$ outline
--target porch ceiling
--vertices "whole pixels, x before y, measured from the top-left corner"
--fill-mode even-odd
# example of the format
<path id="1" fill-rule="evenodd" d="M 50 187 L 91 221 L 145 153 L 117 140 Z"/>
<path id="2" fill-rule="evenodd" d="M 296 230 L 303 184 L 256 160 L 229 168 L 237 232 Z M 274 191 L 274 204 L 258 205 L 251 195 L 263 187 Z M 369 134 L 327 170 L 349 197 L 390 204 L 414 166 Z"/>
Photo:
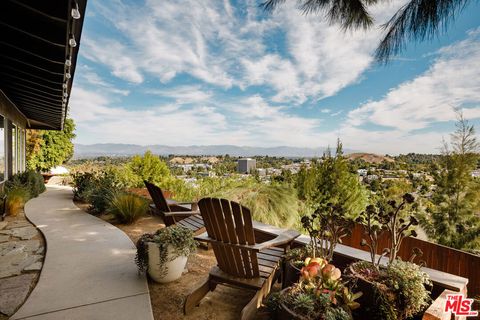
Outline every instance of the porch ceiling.
<path id="1" fill-rule="evenodd" d="M 68 107 L 69 99 L 76 63 L 86 4 L 86 0 L 50 0 L 46 1 L 32 0 L 1 0 L 0 5 L 0 88 L 25 116 L 28 120 L 30 128 L 62 130 Z M 72 16 L 72 10 L 78 6 L 81 17 L 75 20 Z M 76 46 L 69 42 L 74 38 Z"/>

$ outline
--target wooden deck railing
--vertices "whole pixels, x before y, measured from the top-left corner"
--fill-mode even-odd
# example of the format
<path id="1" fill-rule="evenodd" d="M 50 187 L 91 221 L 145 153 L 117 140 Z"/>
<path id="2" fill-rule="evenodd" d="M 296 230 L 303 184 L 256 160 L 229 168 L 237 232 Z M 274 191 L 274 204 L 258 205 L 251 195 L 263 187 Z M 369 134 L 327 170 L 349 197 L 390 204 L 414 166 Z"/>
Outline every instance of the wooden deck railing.
<path id="1" fill-rule="evenodd" d="M 432 297 L 435 299 L 441 295 L 444 290 L 451 290 L 455 292 L 459 292 L 473 296 L 473 294 L 466 288 L 469 283 L 468 274 L 463 276 L 457 275 L 455 273 L 442 270 L 435 269 L 435 265 L 429 265 L 423 270 L 428 273 L 433 283 Z M 355 261 L 363 260 L 368 261 L 371 255 L 359 245 L 361 238 L 362 229 L 356 227 L 351 237 L 344 239 L 343 244 L 338 244 L 334 252 L 333 263 L 338 267 L 342 269 Z M 262 242 L 270 240 L 285 230 L 283 229 L 261 223 L 255 222 L 254 225 L 256 241 Z M 310 238 L 303 235 L 295 240 L 293 246 L 299 246 L 307 244 Z M 425 252 L 428 248 L 418 246 Z M 405 241 L 415 240 L 420 241 L 416 239 L 405 239 Z M 471 273 L 475 273 L 472 265 Z M 425 256 L 428 260 L 429 255 L 427 254 Z M 403 256 L 409 257 L 405 253 Z M 437 245 L 426 242 L 435 246 Z M 439 247 L 446 248 L 441 246 Z"/>

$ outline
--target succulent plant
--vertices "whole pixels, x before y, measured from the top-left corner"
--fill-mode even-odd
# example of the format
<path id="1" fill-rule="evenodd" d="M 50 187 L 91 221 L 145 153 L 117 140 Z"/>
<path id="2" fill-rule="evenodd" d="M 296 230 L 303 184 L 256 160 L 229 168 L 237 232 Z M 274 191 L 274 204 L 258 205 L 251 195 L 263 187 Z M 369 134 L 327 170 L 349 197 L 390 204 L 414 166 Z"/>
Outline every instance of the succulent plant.
<path id="1" fill-rule="evenodd" d="M 360 223 L 364 226 L 367 239 L 362 239 L 360 245 L 369 247 L 372 263 L 377 269 L 381 261 L 382 257 L 389 256 L 389 264 L 396 260 L 401 245 L 404 238 L 408 236 L 417 237 L 416 231 L 410 228 L 418 225 L 418 221 L 411 213 L 405 211 L 411 208 L 415 201 L 414 195 L 407 193 L 402 196 L 402 200 L 399 204 L 394 200 L 387 201 L 387 206 L 380 203 L 367 206 L 365 210 L 356 221 Z M 385 232 L 389 232 L 389 247 L 383 249 L 382 253 L 378 259 L 375 258 L 378 251 L 378 238 Z"/>
<path id="2" fill-rule="evenodd" d="M 331 261 L 337 243 L 341 242 L 342 238 L 350 234 L 353 227 L 353 221 L 346 218 L 344 210 L 341 206 L 329 203 L 319 208 L 310 216 L 302 216 L 301 221 L 302 225 L 308 233 L 310 237 L 312 250 L 311 255 L 314 258 L 318 256 L 323 257 L 329 261 Z"/>

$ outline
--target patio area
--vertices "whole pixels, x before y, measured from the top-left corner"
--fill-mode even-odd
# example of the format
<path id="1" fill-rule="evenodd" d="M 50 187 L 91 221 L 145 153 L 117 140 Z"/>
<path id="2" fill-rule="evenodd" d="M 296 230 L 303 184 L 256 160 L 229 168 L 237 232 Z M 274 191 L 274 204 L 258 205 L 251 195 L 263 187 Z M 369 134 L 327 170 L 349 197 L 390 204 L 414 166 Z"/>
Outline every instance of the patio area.
<path id="1" fill-rule="evenodd" d="M 43 268 L 38 283 L 22 307 L 13 315 L 11 319 L 175 319 L 235 319 L 243 307 L 253 296 L 254 292 L 221 286 L 207 295 L 198 308 L 187 316 L 183 315 L 182 308 L 186 295 L 207 275 L 209 269 L 217 264 L 213 251 L 200 249 L 189 260 L 186 273 L 178 280 L 168 284 L 158 284 L 139 274 L 134 261 L 135 249 L 133 242 L 138 236 L 138 231 L 151 232 L 156 228 L 162 228 L 163 222 L 159 217 L 149 216 L 131 226 L 120 225 L 120 229 L 106 221 L 85 212 L 74 203 L 70 187 L 49 186 L 46 192 L 25 204 L 25 216 L 41 230 L 45 238 L 47 249 Z M 434 283 L 435 296 L 447 289 L 465 293 L 468 279 L 426 268 Z M 332 259 L 340 266 L 359 260 L 368 260 L 368 253 L 355 248 L 339 244 Z M 255 236 L 260 242 L 267 241 L 281 233 L 283 229 L 256 222 L 254 222 Z M 294 247 L 308 243 L 307 236 L 302 236 L 296 240 Z M 261 308 L 256 318 L 263 319 L 269 318 L 268 312 Z M 277 283 L 275 291 L 281 288 Z"/>

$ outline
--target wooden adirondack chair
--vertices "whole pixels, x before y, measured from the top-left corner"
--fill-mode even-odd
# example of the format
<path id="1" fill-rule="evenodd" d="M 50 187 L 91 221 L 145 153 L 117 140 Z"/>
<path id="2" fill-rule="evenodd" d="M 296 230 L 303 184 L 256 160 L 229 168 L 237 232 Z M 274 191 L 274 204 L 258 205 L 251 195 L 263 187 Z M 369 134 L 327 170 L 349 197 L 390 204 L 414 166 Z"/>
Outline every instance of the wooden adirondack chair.
<path id="1" fill-rule="evenodd" d="M 143 181 L 153 201 L 153 205 L 149 207 L 154 213 L 159 215 L 163 220 L 166 226 L 169 226 L 175 224 L 180 225 L 189 229 L 196 235 L 206 232 L 203 220 L 198 210 L 193 210 L 197 203 L 181 203 L 173 202 L 169 203 L 165 198 L 161 189 L 157 186 L 147 181 Z"/>
<path id="2" fill-rule="evenodd" d="M 234 202 L 222 199 L 210 198 L 201 199 L 198 204 L 208 232 L 196 237 L 197 240 L 208 242 L 212 246 L 218 265 L 210 270 L 208 279 L 187 296 L 184 306 L 184 313 L 188 314 L 201 300 L 209 291 L 213 291 L 218 284 L 222 284 L 255 290 L 256 294 L 248 304 L 242 310 L 240 319 L 244 320 L 253 318 L 264 297 L 270 292 L 270 288 L 279 275 L 280 268 L 279 264 L 285 249 L 274 247 L 288 244 L 299 236 L 298 232 L 290 230 L 269 241 L 262 243 L 256 243 L 250 210 Z"/>

